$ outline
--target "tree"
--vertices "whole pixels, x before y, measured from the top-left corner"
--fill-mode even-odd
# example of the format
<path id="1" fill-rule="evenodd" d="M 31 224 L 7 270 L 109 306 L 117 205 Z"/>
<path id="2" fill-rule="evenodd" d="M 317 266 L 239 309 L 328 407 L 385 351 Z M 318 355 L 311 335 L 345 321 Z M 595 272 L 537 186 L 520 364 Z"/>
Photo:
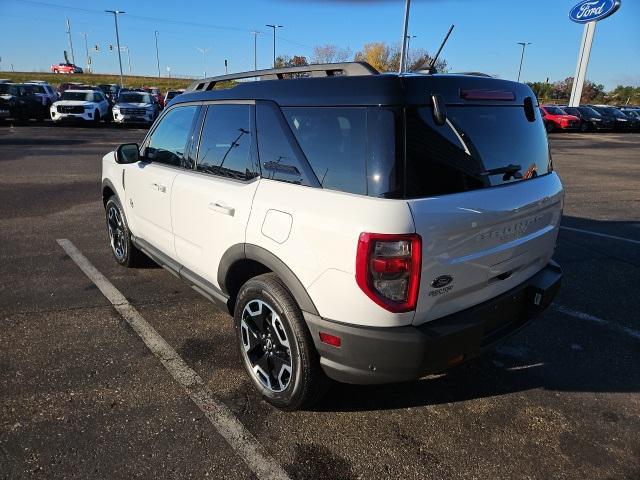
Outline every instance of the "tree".
<path id="1" fill-rule="evenodd" d="M 390 58 L 391 52 L 389 47 L 383 42 L 372 42 L 364 45 L 363 50 L 356 53 L 354 59 L 357 61 L 363 61 L 369 63 L 371 66 L 380 71 L 388 71 L 389 69 Z"/>
<path id="2" fill-rule="evenodd" d="M 309 64 L 305 56 L 294 55 L 292 58 L 288 55 L 280 55 L 276 57 L 275 66 L 277 68 L 293 67 L 300 66 L 305 66 Z"/>
<path id="3" fill-rule="evenodd" d="M 363 50 L 356 53 L 355 58 L 356 61 L 365 61 L 380 71 L 399 71 L 401 54 L 401 48 L 400 44 L 389 46 L 382 42 L 366 43 Z M 407 70 L 412 71 L 424 69 L 430 64 L 432 58 L 426 50 L 421 48 L 412 48 L 408 53 Z M 445 72 L 448 70 L 446 60 L 437 60 L 435 67 L 440 72 Z"/>
<path id="4" fill-rule="evenodd" d="M 325 44 L 325 45 L 314 46 L 311 62 L 315 64 L 346 62 L 351 55 L 351 51 L 348 47 L 343 49 L 333 44 Z"/>

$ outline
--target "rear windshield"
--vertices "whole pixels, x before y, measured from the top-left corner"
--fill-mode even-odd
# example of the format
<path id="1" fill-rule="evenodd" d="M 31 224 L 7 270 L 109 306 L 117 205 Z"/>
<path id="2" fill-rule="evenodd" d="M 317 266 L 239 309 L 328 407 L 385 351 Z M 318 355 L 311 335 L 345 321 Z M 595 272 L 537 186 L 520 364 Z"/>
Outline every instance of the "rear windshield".
<path id="1" fill-rule="evenodd" d="M 447 194 L 500 185 L 534 177 L 548 173 L 550 160 L 547 139 L 540 113 L 536 110 L 534 122 L 528 121 L 522 106 L 448 106 L 447 111 L 447 123 L 441 127 L 434 123 L 431 107 L 390 108 L 384 107 L 284 107 L 282 111 L 300 147 L 322 187 L 357 194 L 386 198 L 418 198 Z"/>
<path id="2" fill-rule="evenodd" d="M 44 94 L 47 92 L 46 91 L 42 85 L 25 85 L 25 90 L 26 90 L 33 93 L 39 93 Z"/>
<path id="3" fill-rule="evenodd" d="M 535 122 L 527 121 L 523 107 L 501 106 L 448 106 L 447 111 L 447 123 L 441 127 L 436 125 L 430 108 L 409 108 L 406 114 L 406 174 L 405 197 L 412 198 L 454 193 L 481 188 L 490 187 L 535 177 L 549 172 L 549 152 L 547 139 L 542 122 L 537 113 Z"/>

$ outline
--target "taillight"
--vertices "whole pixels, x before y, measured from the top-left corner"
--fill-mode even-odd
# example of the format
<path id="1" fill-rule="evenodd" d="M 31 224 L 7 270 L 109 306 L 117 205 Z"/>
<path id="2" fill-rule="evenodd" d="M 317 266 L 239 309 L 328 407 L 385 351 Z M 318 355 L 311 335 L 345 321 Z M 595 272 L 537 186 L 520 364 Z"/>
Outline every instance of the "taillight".
<path id="1" fill-rule="evenodd" d="M 380 306 L 391 312 L 405 312 L 415 310 L 418 296 L 420 279 L 422 246 L 419 234 L 389 234 L 361 233 L 358 242 L 356 265 L 356 281 L 365 294 Z"/>

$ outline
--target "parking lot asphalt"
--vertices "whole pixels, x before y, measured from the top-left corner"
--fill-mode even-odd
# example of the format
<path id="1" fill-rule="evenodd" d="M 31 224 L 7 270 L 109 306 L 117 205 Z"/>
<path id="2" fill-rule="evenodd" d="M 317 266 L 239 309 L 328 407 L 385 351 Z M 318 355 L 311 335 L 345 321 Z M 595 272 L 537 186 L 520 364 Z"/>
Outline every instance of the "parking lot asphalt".
<path id="1" fill-rule="evenodd" d="M 555 257 L 565 271 L 561 293 L 547 313 L 493 352 L 448 373 L 398 385 L 360 387 L 337 384 L 314 410 L 288 413 L 275 410 L 254 393 L 236 354 L 231 318 L 160 267 L 125 269 L 114 263 L 107 243 L 100 192 L 101 156 L 118 144 L 141 140 L 145 131 L 134 129 L 28 126 L 0 128 L 0 478 L 257 478 L 240 454 L 227 442 L 98 289 L 55 240 L 68 238 L 202 379 L 217 401 L 223 402 L 292 479 L 588 478 L 639 479 L 640 471 L 640 134 L 551 134 L 553 161 L 567 189 L 563 223 Z"/>

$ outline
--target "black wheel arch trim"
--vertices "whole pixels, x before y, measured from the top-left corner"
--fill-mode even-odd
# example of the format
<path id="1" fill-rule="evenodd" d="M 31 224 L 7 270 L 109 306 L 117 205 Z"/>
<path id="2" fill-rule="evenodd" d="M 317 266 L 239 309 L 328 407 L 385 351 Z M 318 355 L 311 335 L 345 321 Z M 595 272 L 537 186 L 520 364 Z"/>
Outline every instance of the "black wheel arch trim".
<path id="1" fill-rule="evenodd" d="M 262 264 L 270 270 L 280 277 L 292 294 L 302 311 L 317 315 L 319 314 L 315 305 L 302 283 L 292 270 L 278 257 L 264 248 L 253 244 L 246 243 L 242 244 L 236 244 L 229 248 L 223 255 L 219 264 L 217 279 L 221 289 L 225 294 L 230 295 L 226 284 L 228 274 L 234 264 L 239 261 L 246 260 L 253 260 Z"/>
<path id="2" fill-rule="evenodd" d="M 107 187 L 117 196 L 117 191 L 115 187 L 112 182 L 108 179 L 106 179 L 106 178 L 102 180 L 101 191 L 101 196 L 103 201 L 103 205 L 106 206 L 106 201 L 109 199 L 105 198 L 104 192 Z"/>

